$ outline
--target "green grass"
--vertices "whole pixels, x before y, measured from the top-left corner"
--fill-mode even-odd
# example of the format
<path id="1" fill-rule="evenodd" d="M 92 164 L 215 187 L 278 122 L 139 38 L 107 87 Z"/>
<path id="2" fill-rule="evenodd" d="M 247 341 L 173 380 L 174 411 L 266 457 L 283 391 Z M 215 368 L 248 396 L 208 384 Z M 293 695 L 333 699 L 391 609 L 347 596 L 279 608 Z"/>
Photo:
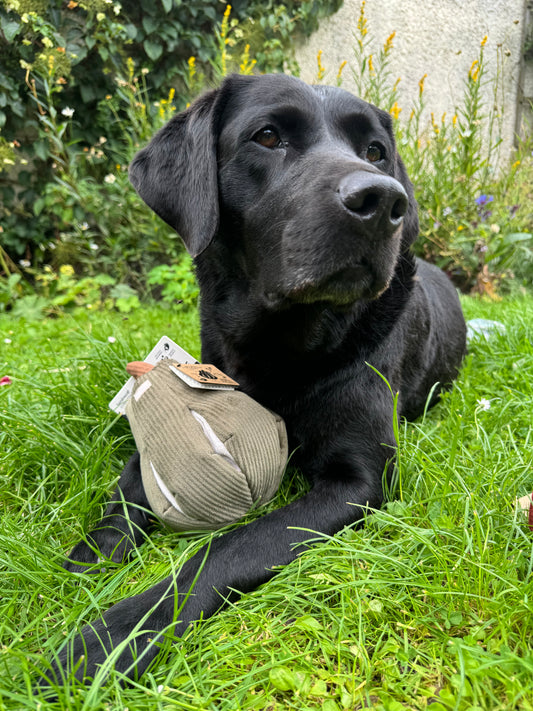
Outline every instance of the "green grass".
<path id="1" fill-rule="evenodd" d="M 66 551 L 100 515 L 110 490 L 134 445 L 126 423 L 109 412 L 106 405 L 124 381 L 126 361 L 142 357 L 164 333 L 198 356 L 198 325 L 194 311 L 171 317 L 167 311 L 146 308 L 128 316 L 86 312 L 40 323 L 16 321 L 3 314 L 0 326 L 0 376 L 11 375 L 12 385 L 0 388 L 0 596 L 0 709 L 255 709 L 378 709 L 487 710 L 533 709 L 533 574 L 533 537 L 513 501 L 533 489 L 533 296 L 521 295 L 497 304 L 464 298 L 466 316 L 493 318 L 506 324 L 507 334 L 474 342 L 455 387 L 423 420 L 402 427 L 396 496 L 361 529 L 345 531 L 308 551 L 263 587 L 175 642 L 166 660 L 134 686 L 122 690 L 117 677 L 82 689 L 67 688 L 55 704 L 31 693 L 36 668 L 77 627 L 117 601 L 156 582 L 205 539 L 160 531 L 124 566 L 110 566 L 106 574 L 93 578 L 69 574 L 60 567 Z M 288 478 L 273 505 L 281 505 L 299 493 L 304 485 L 297 475 Z M 488 411 L 478 401 L 490 400 Z"/>

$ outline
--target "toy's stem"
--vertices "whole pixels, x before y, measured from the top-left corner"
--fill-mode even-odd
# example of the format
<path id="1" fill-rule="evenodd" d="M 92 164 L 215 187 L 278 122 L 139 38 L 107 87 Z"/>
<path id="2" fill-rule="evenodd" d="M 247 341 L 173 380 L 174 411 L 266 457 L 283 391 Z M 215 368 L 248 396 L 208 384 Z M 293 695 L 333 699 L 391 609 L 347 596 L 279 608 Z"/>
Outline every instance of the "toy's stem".
<path id="1" fill-rule="evenodd" d="M 142 361 L 134 361 L 127 364 L 126 369 L 127 373 L 131 376 L 137 378 L 153 369 L 154 366 L 146 362 Z"/>

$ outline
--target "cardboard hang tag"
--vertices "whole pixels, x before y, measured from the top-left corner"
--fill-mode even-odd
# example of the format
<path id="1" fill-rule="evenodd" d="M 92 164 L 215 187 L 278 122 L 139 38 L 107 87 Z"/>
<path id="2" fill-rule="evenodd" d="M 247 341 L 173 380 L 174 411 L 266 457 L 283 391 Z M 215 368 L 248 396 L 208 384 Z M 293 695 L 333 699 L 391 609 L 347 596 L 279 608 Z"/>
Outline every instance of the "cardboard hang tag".
<path id="1" fill-rule="evenodd" d="M 177 363 L 175 362 L 169 365 L 171 371 L 187 384 L 191 387 L 195 388 L 217 390 L 231 390 L 238 387 L 238 383 L 214 366 L 210 364 L 188 363 Z"/>

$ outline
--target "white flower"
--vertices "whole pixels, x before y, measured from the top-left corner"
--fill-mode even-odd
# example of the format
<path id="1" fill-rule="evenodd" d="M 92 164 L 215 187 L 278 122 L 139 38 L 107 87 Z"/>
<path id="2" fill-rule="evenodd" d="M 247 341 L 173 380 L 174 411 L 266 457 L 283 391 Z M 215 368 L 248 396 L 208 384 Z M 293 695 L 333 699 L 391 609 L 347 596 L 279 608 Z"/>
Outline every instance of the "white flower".
<path id="1" fill-rule="evenodd" d="M 480 409 L 486 411 L 490 409 L 491 405 L 491 401 L 485 398 L 481 398 L 477 400 L 477 403 Z"/>
<path id="2" fill-rule="evenodd" d="M 116 342 L 116 338 L 112 336 L 109 336 L 108 338 L 108 342 L 110 343 L 114 343 Z"/>
<path id="3" fill-rule="evenodd" d="M 72 117 L 75 111 L 74 109 L 69 107 L 65 107 L 61 112 L 65 117 L 70 118 Z"/>
<path id="4" fill-rule="evenodd" d="M 89 244 L 90 249 L 94 251 L 98 250 L 98 246 L 95 242 Z"/>
<path id="5" fill-rule="evenodd" d="M 24 268 L 27 268 L 31 266 L 31 262 L 29 260 L 25 259 L 20 259 L 18 264 Z"/>
<path id="6" fill-rule="evenodd" d="M 113 184 L 116 180 L 116 176 L 112 174 L 107 174 L 104 178 L 104 182 L 109 184 Z"/>
<path id="7" fill-rule="evenodd" d="M 89 224 L 86 222 L 84 222 L 80 224 L 80 229 L 83 231 L 85 231 L 89 229 Z"/>
<path id="8" fill-rule="evenodd" d="M 12 340 L 8 338 L 5 338 L 4 341 L 5 344 L 11 344 L 12 342 Z"/>

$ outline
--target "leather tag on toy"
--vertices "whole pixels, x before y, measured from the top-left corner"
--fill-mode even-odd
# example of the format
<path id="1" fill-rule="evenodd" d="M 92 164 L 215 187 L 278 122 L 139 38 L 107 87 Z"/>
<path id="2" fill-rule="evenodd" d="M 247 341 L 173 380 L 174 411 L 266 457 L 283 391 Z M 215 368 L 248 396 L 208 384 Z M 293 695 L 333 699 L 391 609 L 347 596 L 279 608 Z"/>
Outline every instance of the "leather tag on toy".
<path id="1" fill-rule="evenodd" d="M 209 364 L 173 363 L 168 367 L 190 387 L 207 389 L 224 390 L 235 389 L 239 384 L 213 365 Z"/>

